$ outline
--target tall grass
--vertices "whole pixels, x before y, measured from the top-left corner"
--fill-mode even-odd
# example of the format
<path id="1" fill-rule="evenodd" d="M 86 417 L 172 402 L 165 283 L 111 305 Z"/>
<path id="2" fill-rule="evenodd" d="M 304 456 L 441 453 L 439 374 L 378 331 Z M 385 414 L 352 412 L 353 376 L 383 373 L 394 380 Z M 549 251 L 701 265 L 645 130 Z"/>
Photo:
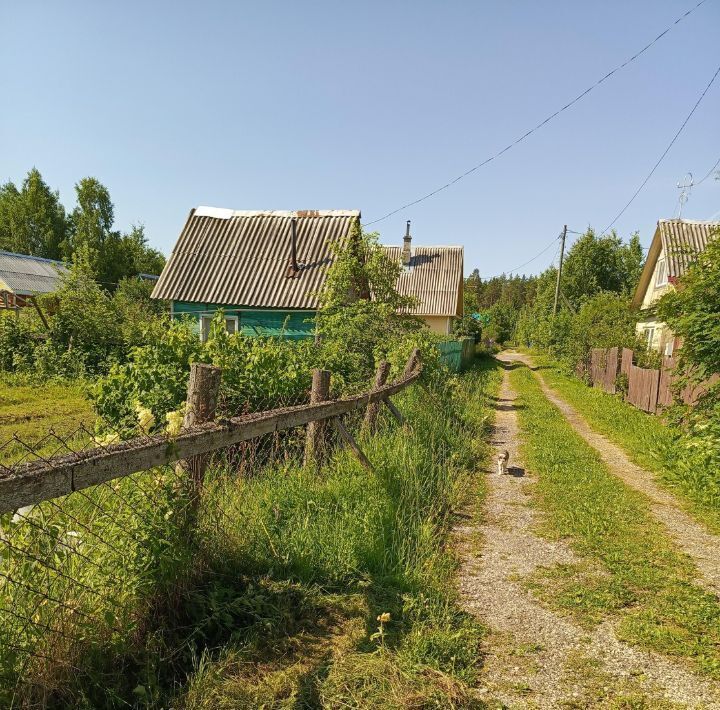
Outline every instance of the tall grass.
<path id="1" fill-rule="evenodd" d="M 289 639 L 244 637 L 221 651 L 216 661 L 201 663 L 184 698 L 190 707 L 235 707 L 239 699 L 254 706 L 279 702 L 278 687 L 299 702 L 318 707 L 405 707 L 411 698 L 422 699 L 423 707 L 465 705 L 479 662 L 480 626 L 458 608 L 453 579 L 455 560 L 446 547 L 453 511 L 475 492 L 477 466 L 486 454 L 490 399 L 500 380 L 494 363 L 485 360 L 485 365 L 431 392 L 416 387 L 398 402 L 411 425 L 387 430 L 361 442 L 375 469 L 369 474 L 346 452 L 340 453 L 320 475 L 291 466 L 267 471 L 261 476 L 232 484 L 225 475 L 218 478 L 227 521 L 236 519 L 237 525 L 223 524 L 212 544 L 211 566 L 222 564 L 236 576 L 275 585 L 281 580 L 310 595 L 327 615 L 326 605 L 334 606 L 334 627 L 350 622 L 349 606 L 357 623 L 351 645 L 337 653 L 338 638 L 348 640 L 347 632 L 335 632 L 333 640 L 325 639 L 326 652 L 304 674 L 304 685 L 287 689 L 287 676 L 297 669 L 274 660 L 258 674 L 250 663 L 275 643 L 284 648 Z M 308 634 L 322 634 L 318 614 L 309 610 Z M 274 673 L 275 683 L 266 682 L 267 671 Z M 390 614 L 388 622 L 376 621 L 383 614 Z"/>
<path id="2" fill-rule="evenodd" d="M 613 396 L 593 388 L 589 388 L 577 379 L 567 376 L 557 364 L 545 357 L 536 357 L 545 380 L 575 407 L 588 421 L 591 425 L 622 448 L 633 462 L 657 475 L 659 482 L 671 489 L 687 504 L 688 508 L 714 532 L 720 533 L 720 472 L 710 459 L 706 462 L 684 439 L 678 432 L 665 425 L 661 416 L 648 415 L 625 402 L 618 396 Z"/>
<path id="3" fill-rule="evenodd" d="M 401 428 L 385 416 L 378 434 L 360 440 L 374 467 L 370 474 L 346 451 L 340 451 L 320 470 L 304 468 L 291 460 L 239 478 L 233 470 L 217 468 L 209 472 L 194 535 L 187 534 L 183 495 L 171 470 L 159 470 L 70 497 L 58 509 L 45 503 L 31 514 L 43 533 L 27 522 L 0 521 L 22 548 L 40 553 L 68 577 L 6 555 L 0 568 L 29 583 L 30 590 L 1 584 L 0 615 L 12 608 L 58 628 L 80 642 L 57 643 L 58 635 L 43 636 L 43 625 L 30 626 L 39 656 L 23 668 L 23 683 L 6 685 L 2 702 L 95 708 L 123 706 L 221 708 L 272 706 L 331 707 L 405 707 L 410 703 L 440 707 L 466 706 L 479 661 L 480 626 L 458 608 L 453 579 L 455 561 L 446 544 L 455 509 L 478 490 L 477 467 L 487 453 L 490 399 L 500 380 L 494 361 L 483 360 L 472 372 L 423 388 L 417 385 L 396 399 L 409 424 Z M 79 523 L 82 558 L 57 542 Z M 1 660 L 4 672 L 17 673 L 21 658 L 5 645 Z M 41 604 L 32 589 L 48 591 L 65 605 Z M 116 553 L 90 538 L 90 529 L 111 543 Z M 17 638 L 17 625 L 3 629 L 7 639 Z"/>
<path id="4" fill-rule="evenodd" d="M 512 382 L 519 392 L 519 414 L 525 442 L 523 447 L 526 464 L 539 475 L 536 493 L 539 505 L 547 514 L 547 530 L 555 536 L 567 538 L 586 561 L 587 569 L 572 566 L 553 569 L 535 580 L 536 587 L 550 603 L 575 615 L 583 622 L 591 625 L 609 616 L 618 616 L 618 636 L 631 643 L 695 662 L 701 671 L 720 679 L 720 606 L 716 597 L 696 585 L 697 571 L 688 557 L 679 552 L 650 512 L 647 500 L 611 474 L 596 452 L 574 431 L 561 414 L 544 396 L 536 379 L 526 366 L 520 366 L 511 373 Z"/>

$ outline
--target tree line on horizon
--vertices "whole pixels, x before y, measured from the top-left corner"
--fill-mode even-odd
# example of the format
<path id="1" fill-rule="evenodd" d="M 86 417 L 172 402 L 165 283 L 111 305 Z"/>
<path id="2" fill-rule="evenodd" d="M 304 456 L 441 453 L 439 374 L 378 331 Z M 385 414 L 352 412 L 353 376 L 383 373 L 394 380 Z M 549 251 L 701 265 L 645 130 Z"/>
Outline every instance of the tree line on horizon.
<path id="1" fill-rule="evenodd" d="M 0 185 L 0 249 L 16 253 L 64 261 L 70 264 L 80 265 L 97 281 L 110 290 L 114 289 L 122 279 L 143 273 L 160 274 L 166 260 L 161 252 L 150 247 L 142 224 L 132 225 L 127 234 L 114 228 L 114 206 L 107 188 L 95 177 L 84 177 L 75 184 L 76 204 L 69 213 L 60 200 L 59 191 L 50 188 L 37 168 L 33 167 L 19 186 L 10 181 Z"/>
<path id="2" fill-rule="evenodd" d="M 572 361 L 581 357 L 585 348 L 602 347 L 606 341 L 614 345 L 637 345 L 635 330 L 636 314 L 632 311 L 630 303 L 644 264 L 644 254 L 637 232 L 625 241 L 614 232 L 598 236 L 591 227 L 569 247 L 563 266 L 558 314 L 553 318 L 554 297 L 558 269 L 554 264 L 538 275 L 502 275 L 483 280 L 476 268 L 465 281 L 464 311 L 466 316 L 461 322 L 461 327 L 472 328 L 467 315 L 474 312 L 483 314 L 483 335 L 500 343 L 515 339 L 519 344 L 541 348 Z"/>

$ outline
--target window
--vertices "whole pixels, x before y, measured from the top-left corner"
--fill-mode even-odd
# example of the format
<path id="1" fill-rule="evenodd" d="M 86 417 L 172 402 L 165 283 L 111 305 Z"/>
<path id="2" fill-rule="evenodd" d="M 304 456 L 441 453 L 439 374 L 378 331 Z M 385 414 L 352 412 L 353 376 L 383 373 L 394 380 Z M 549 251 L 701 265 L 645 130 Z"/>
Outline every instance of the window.
<path id="1" fill-rule="evenodd" d="M 646 340 L 647 348 L 652 350 L 653 344 L 655 331 L 654 327 L 644 328 L 644 335 Z"/>
<path id="2" fill-rule="evenodd" d="M 201 322 L 201 341 L 203 342 L 207 341 L 210 332 L 210 328 L 212 320 L 212 316 L 208 315 L 203 315 L 200 320 Z"/>
<path id="3" fill-rule="evenodd" d="M 230 316 L 225 318 L 225 326 L 228 333 L 232 335 L 238 332 L 238 316 Z"/>
<path id="4" fill-rule="evenodd" d="M 665 259 L 660 259 L 657 263 L 656 269 L 656 273 L 655 288 L 663 286 L 667 284 L 667 264 Z"/>
<path id="5" fill-rule="evenodd" d="M 201 329 L 200 334 L 202 342 L 206 342 L 210 334 L 210 329 L 214 315 L 202 315 L 200 321 Z M 225 328 L 229 334 L 234 334 L 238 332 L 239 328 L 239 316 L 225 316 Z"/>

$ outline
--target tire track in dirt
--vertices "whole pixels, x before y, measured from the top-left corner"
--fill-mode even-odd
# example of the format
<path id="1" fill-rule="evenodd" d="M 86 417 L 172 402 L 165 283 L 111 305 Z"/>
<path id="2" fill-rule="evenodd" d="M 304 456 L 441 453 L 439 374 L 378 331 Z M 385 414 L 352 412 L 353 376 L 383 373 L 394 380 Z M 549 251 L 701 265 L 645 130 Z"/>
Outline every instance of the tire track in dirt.
<path id="1" fill-rule="evenodd" d="M 649 500 L 652 514 L 660 521 L 675 544 L 692 559 L 701 575 L 697 580 L 698 585 L 720 596 L 720 537 L 712 534 L 683 510 L 682 503 L 669 492 L 658 485 L 653 474 L 631 462 L 623 450 L 593 429 L 579 412 L 547 384 L 528 356 L 512 353 L 508 357 L 522 362 L 532 369 L 546 397 L 557 407 L 574 430 L 595 450 L 612 473 L 632 488 L 640 492 Z"/>
<path id="2" fill-rule="evenodd" d="M 610 621 L 589 632 L 543 606 L 523 584 L 523 579 L 539 568 L 582 561 L 565 542 L 544 539 L 534 532 L 541 521 L 539 511 L 530 505 L 534 476 L 523 469 L 519 454 L 519 433 L 515 401 L 506 370 L 498 398 L 493 443 L 498 450 L 510 451 L 510 475 L 499 476 L 492 467 L 487 476 L 488 491 L 479 528 L 468 524 L 454 530 L 462 562 L 459 577 L 460 592 L 466 609 L 491 630 L 484 644 L 486 653 L 480 679 L 479 698 L 489 702 L 498 701 L 505 706 L 543 708 L 608 706 L 619 698 L 639 693 L 654 706 L 660 701 L 682 704 L 689 707 L 720 708 L 720 690 L 717 684 L 705 680 L 663 656 L 635 649 L 617 641 Z"/>

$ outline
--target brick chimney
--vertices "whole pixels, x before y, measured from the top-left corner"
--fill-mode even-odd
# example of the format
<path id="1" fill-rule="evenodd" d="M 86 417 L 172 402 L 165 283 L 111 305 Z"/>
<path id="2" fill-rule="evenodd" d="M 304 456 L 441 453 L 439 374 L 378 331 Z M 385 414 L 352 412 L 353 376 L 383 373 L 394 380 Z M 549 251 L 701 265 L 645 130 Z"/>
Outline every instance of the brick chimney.
<path id="1" fill-rule="evenodd" d="M 403 239 L 402 256 L 402 262 L 404 266 L 409 267 L 411 260 L 411 249 L 410 220 L 408 220 L 406 224 L 406 233 Z"/>

